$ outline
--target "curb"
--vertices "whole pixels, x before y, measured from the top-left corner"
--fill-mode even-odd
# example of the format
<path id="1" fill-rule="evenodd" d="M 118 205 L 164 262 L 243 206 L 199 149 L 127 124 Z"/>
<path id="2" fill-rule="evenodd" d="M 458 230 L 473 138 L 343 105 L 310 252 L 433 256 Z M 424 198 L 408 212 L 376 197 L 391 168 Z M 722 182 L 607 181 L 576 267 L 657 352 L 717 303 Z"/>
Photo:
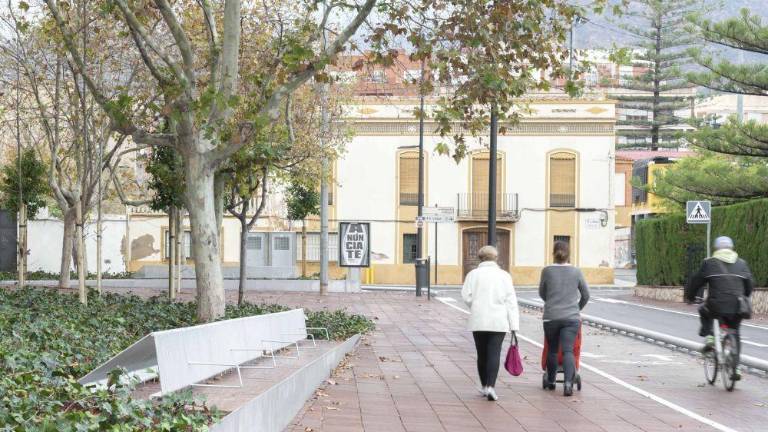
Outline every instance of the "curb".
<path id="1" fill-rule="evenodd" d="M 358 333 L 312 361 L 226 416 L 210 428 L 211 432 L 282 432 L 289 426 L 295 417 L 321 384 L 326 380 L 347 354 L 356 349 L 361 337 Z"/>
<path id="2" fill-rule="evenodd" d="M 695 357 L 700 357 L 700 352 L 704 345 L 700 343 L 638 327 L 633 326 L 593 316 L 582 314 L 581 317 L 583 322 L 593 327 L 606 330 L 671 349 L 687 353 Z M 747 372 L 762 377 L 768 377 L 768 361 L 754 357 L 742 354 L 740 357 L 740 363 L 747 368 Z M 518 303 L 530 309 L 543 310 L 543 305 L 524 299 L 518 298 Z"/>

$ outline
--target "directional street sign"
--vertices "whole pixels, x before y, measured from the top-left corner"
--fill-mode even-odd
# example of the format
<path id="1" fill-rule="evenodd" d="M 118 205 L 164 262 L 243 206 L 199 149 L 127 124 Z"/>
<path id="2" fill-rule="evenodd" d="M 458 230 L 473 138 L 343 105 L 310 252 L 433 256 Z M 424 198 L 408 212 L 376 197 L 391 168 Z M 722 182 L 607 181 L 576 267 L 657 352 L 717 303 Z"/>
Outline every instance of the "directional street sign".
<path id="1" fill-rule="evenodd" d="M 455 218 L 455 209 L 452 207 L 423 207 L 422 213 L 424 222 L 429 223 L 450 223 L 454 222 Z"/>
<path id="2" fill-rule="evenodd" d="M 686 209 L 687 223 L 692 224 L 707 224 L 711 222 L 711 201 L 687 201 Z"/>

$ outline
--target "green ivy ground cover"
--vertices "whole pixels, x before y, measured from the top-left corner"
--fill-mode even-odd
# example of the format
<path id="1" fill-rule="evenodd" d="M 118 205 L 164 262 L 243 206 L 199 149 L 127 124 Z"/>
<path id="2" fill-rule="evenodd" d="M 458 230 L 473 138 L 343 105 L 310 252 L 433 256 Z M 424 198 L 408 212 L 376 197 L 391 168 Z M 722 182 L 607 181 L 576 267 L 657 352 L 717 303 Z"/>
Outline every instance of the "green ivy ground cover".
<path id="1" fill-rule="evenodd" d="M 40 270 L 28 272 L 26 275 L 26 280 L 30 281 L 43 280 L 59 280 L 59 273 L 53 273 Z M 102 274 L 102 279 L 129 279 L 133 277 L 133 273 L 129 272 L 112 273 L 106 272 Z M 0 281 L 4 281 L 17 280 L 17 272 L 0 272 Z M 85 279 L 92 280 L 96 280 L 96 273 L 88 273 Z M 78 279 L 77 273 L 73 272 L 70 275 L 71 280 L 76 282 Z"/>
<path id="2" fill-rule="evenodd" d="M 0 431 L 61 432 L 92 431 L 204 431 L 220 415 L 201 400 L 194 400 L 190 393 L 179 393 L 158 401 L 137 400 L 130 397 L 131 387 L 119 384 L 118 374 L 114 374 L 107 389 L 93 391 L 78 384 L 77 379 L 149 332 L 196 324 L 194 303 L 173 303 L 161 298 L 144 299 L 130 295 L 104 294 L 100 296 L 90 293 L 88 307 L 81 306 L 74 295 L 60 294 L 53 290 L 29 289 L 0 289 Z M 347 314 L 343 311 L 307 311 L 308 326 L 328 327 L 333 339 L 344 339 L 356 333 L 363 333 L 373 329 L 373 323 L 363 316 Z M 242 308 L 227 306 L 227 319 L 287 310 L 285 306 L 245 304 Z"/>

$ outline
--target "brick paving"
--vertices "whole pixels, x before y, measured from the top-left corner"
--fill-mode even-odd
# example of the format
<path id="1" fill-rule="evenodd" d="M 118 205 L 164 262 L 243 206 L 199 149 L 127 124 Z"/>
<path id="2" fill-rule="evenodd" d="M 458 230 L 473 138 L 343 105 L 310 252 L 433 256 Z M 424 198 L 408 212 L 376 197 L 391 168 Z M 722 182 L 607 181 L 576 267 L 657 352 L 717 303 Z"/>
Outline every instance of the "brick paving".
<path id="1" fill-rule="evenodd" d="M 352 306 L 376 318 L 377 328 L 336 373 L 332 383 L 321 389 L 296 418 L 289 432 L 316 431 L 340 432 L 363 431 L 369 432 L 488 431 L 511 431 L 544 432 L 713 430 L 706 426 L 609 381 L 590 374 L 586 379 L 583 392 L 571 398 L 563 398 L 560 392 L 544 392 L 541 388 L 541 376 L 538 370 L 539 349 L 528 344 L 520 344 L 526 363 L 526 373 L 520 377 L 511 377 L 502 370 L 497 388 L 501 400 L 495 403 L 482 400 L 477 391 L 474 349 L 470 333 L 464 330 L 465 316 L 441 303 L 414 299 L 412 294 L 392 293 L 363 294 Z"/>
<path id="2" fill-rule="evenodd" d="M 584 389 L 571 398 L 562 398 L 560 386 L 557 392 L 542 391 L 539 367 L 540 349 L 526 342 L 520 342 L 526 370 L 522 377 L 512 377 L 502 370 L 497 385 L 500 400 L 494 403 L 483 400 L 477 391 L 475 357 L 471 334 L 464 329 L 467 316 L 438 301 L 414 298 L 413 293 L 389 292 L 320 295 L 304 293 L 273 293 L 247 292 L 247 299 L 252 302 L 278 303 L 311 309 L 342 308 L 369 316 L 378 324 L 376 330 L 364 338 L 357 351 L 336 370 L 332 379 L 307 403 L 286 432 L 332 432 L 521 431 L 534 432 L 565 431 L 570 432 L 593 431 L 705 431 L 716 430 L 596 374 L 582 370 Z M 768 391 L 763 379 L 749 377 L 731 394 L 717 387 L 703 388 L 700 367 L 694 358 L 675 353 L 673 362 L 660 366 L 644 360 L 636 362 L 643 353 L 670 354 L 670 350 L 588 328 L 586 342 L 588 351 L 609 355 L 604 359 L 583 359 L 632 384 L 651 391 L 699 414 L 742 431 L 765 431 L 764 425 L 768 423 Z M 534 339 L 541 337 L 539 315 L 523 310 L 522 332 Z M 157 294 L 156 290 L 131 290 L 142 296 Z M 183 292 L 180 299 L 192 299 L 192 292 Z M 228 301 L 235 301 L 236 292 L 227 292 Z"/>

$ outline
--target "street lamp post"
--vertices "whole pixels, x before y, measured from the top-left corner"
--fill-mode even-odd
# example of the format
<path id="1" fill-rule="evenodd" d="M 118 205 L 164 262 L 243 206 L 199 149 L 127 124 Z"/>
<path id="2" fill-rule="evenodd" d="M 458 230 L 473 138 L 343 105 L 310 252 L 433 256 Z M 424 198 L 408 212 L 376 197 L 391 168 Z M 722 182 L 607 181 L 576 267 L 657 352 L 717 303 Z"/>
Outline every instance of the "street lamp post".
<path id="1" fill-rule="evenodd" d="M 497 244 L 496 226 L 497 206 L 497 150 L 498 128 L 498 114 L 497 105 L 494 103 L 491 109 L 490 130 L 489 174 L 488 221 L 488 244 L 494 246 Z"/>
<path id="2" fill-rule="evenodd" d="M 421 64 L 419 92 L 420 96 L 419 129 L 418 188 L 418 203 L 417 214 L 420 219 L 423 214 L 424 196 L 424 103 L 424 93 L 423 89 L 424 75 L 424 59 Z M 423 229 L 421 223 L 417 229 L 417 237 L 416 286 L 416 296 L 419 297 L 422 295 L 422 281 L 419 275 L 419 267 L 420 263 L 423 258 Z"/>

